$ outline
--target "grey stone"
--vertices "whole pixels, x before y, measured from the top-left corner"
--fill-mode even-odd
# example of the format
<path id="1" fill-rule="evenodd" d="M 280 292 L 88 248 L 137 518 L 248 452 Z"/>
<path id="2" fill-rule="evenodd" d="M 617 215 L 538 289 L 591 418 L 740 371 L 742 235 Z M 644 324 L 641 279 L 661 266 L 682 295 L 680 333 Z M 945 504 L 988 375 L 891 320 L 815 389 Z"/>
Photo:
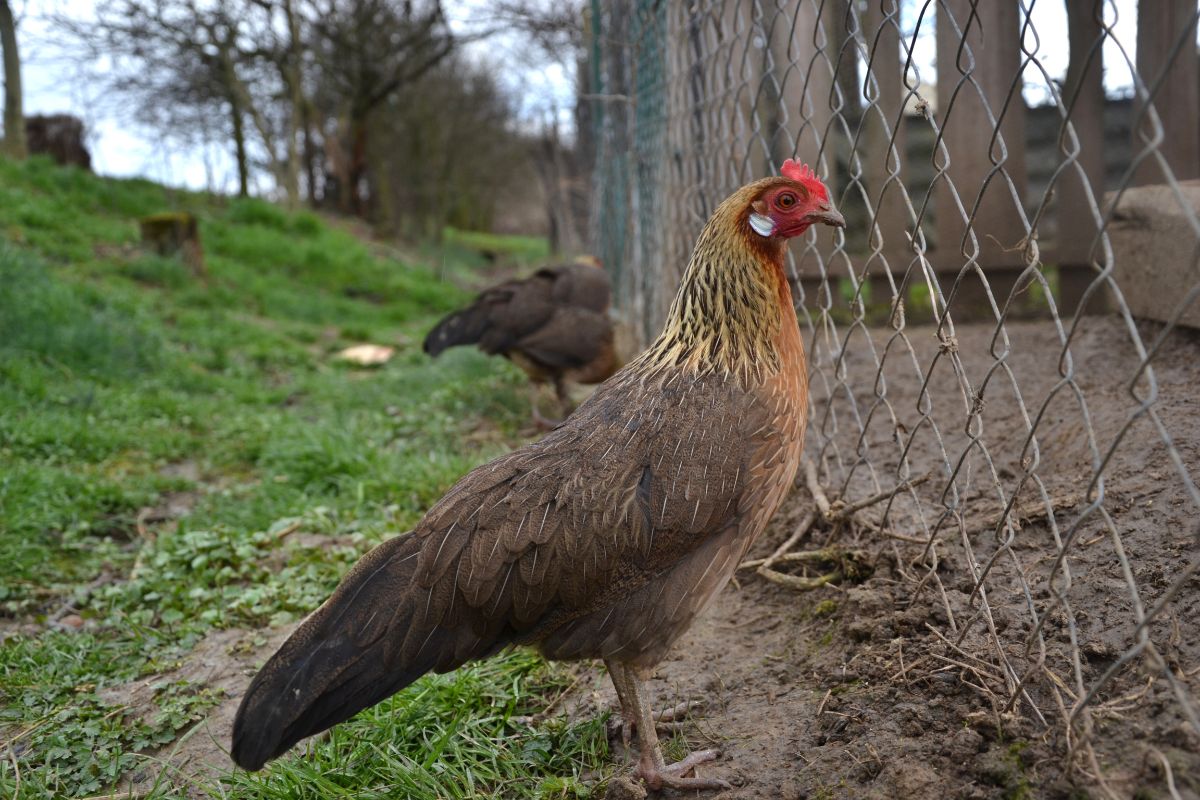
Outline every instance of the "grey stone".
<path id="1" fill-rule="evenodd" d="M 1128 189 L 1121 197 L 1109 228 L 1114 258 L 1114 278 L 1133 316 L 1165 322 L 1170 319 L 1186 296 L 1200 281 L 1200 241 L 1176 195 L 1169 185 L 1159 184 Z M 1200 180 L 1180 182 L 1180 189 L 1194 217 L 1200 217 Z M 1179 321 L 1181 325 L 1200 328 L 1200 297 L 1185 310 Z"/>

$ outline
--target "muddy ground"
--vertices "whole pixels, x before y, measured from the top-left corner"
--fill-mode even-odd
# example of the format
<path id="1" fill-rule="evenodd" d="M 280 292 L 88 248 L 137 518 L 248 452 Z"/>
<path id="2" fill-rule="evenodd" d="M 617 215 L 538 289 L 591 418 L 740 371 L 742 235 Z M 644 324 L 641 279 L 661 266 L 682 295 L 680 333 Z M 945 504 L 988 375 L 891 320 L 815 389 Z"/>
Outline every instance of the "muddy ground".
<path id="1" fill-rule="evenodd" d="M 1174 332 L 1156 360 L 1155 417 L 1144 414 L 1118 439 L 1138 401 L 1128 392 L 1139 358 L 1120 322 L 1089 319 L 1072 344 L 1074 384 L 1061 381 L 1058 334 L 1045 323 L 1012 323 L 1009 355 L 997 362 L 990 327 L 960 328 L 950 344 L 929 329 L 909 328 L 908 343 L 871 333 L 876 358 L 860 333 L 849 341 L 843 379 L 837 381 L 820 347 L 809 452 L 829 500 L 856 500 L 895 485 L 901 454 L 908 456 L 908 476 L 931 476 L 890 503 L 870 505 L 839 526 L 818 521 L 793 550 L 834 549 L 830 560 L 774 568 L 803 577 L 841 571 L 841 581 L 812 591 L 796 592 L 745 569 L 660 666 L 651 691 L 661 707 L 696 698 L 706 702 L 681 727 L 688 746 L 720 746 L 724 757 L 703 770 L 733 782 L 734 790 L 705 796 L 728 798 L 1013 798 L 1154 797 L 1200 798 L 1200 738 L 1185 709 L 1200 707 L 1200 598 L 1198 509 L 1188 481 L 1200 476 L 1200 336 Z M 188 770 L 227 764 L 219 746 L 252 666 L 264 658 L 285 632 L 213 634 L 195 665 L 228 692 L 228 700 L 180 751 Z M 588 715 L 615 708 L 615 696 L 601 669 L 583 664 L 580 688 L 560 706 L 562 714 Z M 802 480 L 750 557 L 761 559 L 791 535 L 815 505 Z M 1101 490 L 1088 484 L 1115 441 Z M 1095 695 L 1070 727 L 1065 721 L 1087 692 Z M 610 797 L 640 794 L 615 781 Z M 1026 433 L 1035 422 L 1038 451 L 1032 456 Z M 1153 619 L 1138 632 L 1138 615 L 1153 611 Z M 1000 512 L 1015 494 L 1007 527 Z M 1143 651 L 1121 660 L 1144 635 Z M 930 401 L 920 399 L 926 374 Z M 614 736 L 615 759 L 625 757 Z"/>
<path id="2" fill-rule="evenodd" d="M 723 798 L 953 798 L 1200 797 L 1200 724 L 1187 716 L 1200 708 L 1200 512 L 1193 489 L 1200 470 L 1200 335 L 1187 331 L 1170 334 L 1155 361 L 1155 385 L 1136 383 L 1138 398 L 1155 397 L 1154 415 L 1133 415 L 1142 404 L 1129 391 L 1140 359 L 1122 322 L 1106 318 L 1086 320 L 1074 339 L 1064 382 L 1058 333 L 1046 323 L 1010 323 L 1008 343 L 994 341 L 992 327 L 960 327 L 949 342 L 930 329 L 909 329 L 907 342 L 882 331 L 850 336 L 841 381 L 831 364 L 837 356 L 818 348 L 809 454 L 819 466 L 818 486 L 832 499 L 858 500 L 895 485 L 901 454 L 908 458 L 908 476 L 931 478 L 893 501 L 885 521 L 881 502 L 839 526 L 817 525 L 795 549 L 811 551 L 821 546 L 859 554 L 855 579 L 803 593 L 768 583 L 749 569 L 680 643 L 659 671 L 658 699 L 664 706 L 696 695 L 710 700 L 688 737 L 692 746 L 721 746 L 726 757 L 709 769 L 739 786 Z M 790 535 L 815 502 L 802 483 L 750 557 L 764 557 Z M 1146 649 L 1120 662 L 1137 642 L 1139 613 L 1147 614 Z M 830 572 L 839 564 L 806 562 L 808 577 Z M 1095 694 L 1070 727 L 1065 720 L 1089 692 Z M 1140 335 L 1149 343 L 1162 329 L 1146 325 Z M 1102 462 L 1104 482 L 1088 489 Z M 1007 528 L 1001 512 L 1015 494 Z"/>

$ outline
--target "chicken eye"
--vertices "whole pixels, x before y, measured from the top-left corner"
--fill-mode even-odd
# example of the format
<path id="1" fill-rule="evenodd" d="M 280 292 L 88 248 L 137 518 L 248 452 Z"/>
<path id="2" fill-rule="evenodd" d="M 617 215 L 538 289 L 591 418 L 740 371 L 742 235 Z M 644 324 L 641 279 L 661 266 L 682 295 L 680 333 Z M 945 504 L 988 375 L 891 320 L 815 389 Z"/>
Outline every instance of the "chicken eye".
<path id="1" fill-rule="evenodd" d="M 795 195 L 789 192 L 785 192 L 778 197 L 776 201 L 776 205 L 783 210 L 788 210 L 795 206 L 797 202 L 797 199 Z"/>

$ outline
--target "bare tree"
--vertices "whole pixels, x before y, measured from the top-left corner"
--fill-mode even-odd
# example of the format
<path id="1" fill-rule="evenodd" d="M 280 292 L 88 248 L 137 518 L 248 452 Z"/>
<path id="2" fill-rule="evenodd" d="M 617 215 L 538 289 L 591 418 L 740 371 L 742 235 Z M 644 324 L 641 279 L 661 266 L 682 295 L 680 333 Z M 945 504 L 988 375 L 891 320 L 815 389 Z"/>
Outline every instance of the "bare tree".
<path id="1" fill-rule="evenodd" d="M 414 237 L 438 237 L 446 224 L 473 229 L 490 228 L 499 194 L 515 181 L 521 166 L 527 166 L 526 145 L 515 129 L 512 105 L 500 90 L 492 69 L 451 56 L 376 110 L 372 120 L 375 135 L 369 156 L 373 172 L 373 195 L 379 223 Z"/>
<path id="2" fill-rule="evenodd" d="M 315 175 L 312 170 L 310 138 L 311 102 L 306 91 L 305 76 L 309 66 L 306 62 L 307 36 L 312 27 L 297 0 L 246 0 L 246 13 L 243 17 L 244 33 L 237 57 L 241 72 L 259 80 L 240 81 L 249 96 L 251 84 L 258 90 L 250 106 L 259 112 L 251 117 L 267 154 L 269 167 L 289 206 L 295 208 L 300 203 L 300 134 L 304 135 L 310 201 L 314 196 Z"/>
<path id="3" fill-rule="evenodd" d="M 182 141 L 216 129 L 231 142 L 242 194 L 249 191 L 251 173 L 264 170 L 292 206 L 306 187 L 309 200 L 419 235 L 438 234 L 446 223 L 485 228 L 491 221 L 500 180 L 516 180 L 512 165 L 530 175 L 530 143 L 515 132 L 513 105 L 501 91 L 495 68 L 481 69 L 453 56 L 463 42 L 492 35 L 501 23 L 483 25 L 460 36 L 452 35 L 440 0 L 98 0 L 93 21 L 61 20 L 93 57 L 116 60 L 104 78 L 117 96 L 134 99 L 141 121 Z M 573 60 L 581 43 L 577 14 L 573 28 L 561 19 L 544 22 L 529 17 L 516 26 L 538 49 L 563 44 Z M 514 18 L 520 9 L 515 5 L 502 9 Z"/>
<path id="4" fill-rule="evenodd" d="M 186 142 L 210 127 L 211 119 L 224 117 L 237 168 L 239 194 L 248 194 L 255 135 L 267 170 L 293 199 L 299 192 L 287 178 L 288 170 L 278 142 L 282 126 L 276 119 L 281 105 L 269 101 L 283 82 L 271 65 L 275 53 L 262 45 L 264 30 L 271 30 L 270 3 L 245 0 L 224 0 L 202 4 L 192 0 L 102 0 L 96 7 L 94 20 L 60 17 L 56 22 L 82 45 L 81 50 L 93 59 L 110 58 L 117 66 L 101 75 L 115 96 L 134 99 L 141 120 Z"/>
<path id="5" fill-rule="evenodd" d="M 585 3 L 580 0 L 492 0 L 490 17 L 478 21 L 482 24 L 510 31 L 532 47 L 526 51 L 525 60 L 533 70 L 551 63 L 577 73 L 576 129 L 573 141 L 562 133 L 557 107 L 546 108 L 540 134 L 530 143 L 531 161 L 540 183 L 551 250 L 558 252 L 579 252 L 583 247 L 583 236 L 586 225 L 592 160 L 591 100 L 584 97 L 589 92 L 579 65 L 586 61 L 584 27 Z"/>
<path id="6" fill-rule="evenodd" d="M 429 0 L 423 3 L 410 0 L 318 0 L 314 5 L 314 46 L 322 83 L 323 136 L 326 152 L 329 189 L 341 211 L 368 216 L 370 136 L 372 115 L 402 89 L 414 83 L 446 58 L 456 47 L 439 0 Z"/>
<path id="7" fill-rule="evenodd" d="M 24 126 L 22 90 L 20 62 L 16 36 L 14 15 L 8 0 L 0 0 L 0 48 L 3 52 L 4 86 L 4 152 L 11 158 L 24 159 L 27 154 Z"/>
<path id="8" fill-rule="evenodd" d="M 103 0 L 96 5 L 94 19 L 86 20 L 73 16 L 57 17 L 57 25 L 76 41 L 82 60 L 110 60 L 113 68 L 97 76 L 105 83 L 110 97 L 133 102 L 138 119 L 169 137 L 191 143 L 197 132 L 211 129 L 210 120 L 223 116 L 227 123 L 226 133 L 232 141 L 240 194 L 249 194 L 249 160 L 243 95 L 230 84 L 235 75 L 231 50 L 235 47 L 239 22 L 223 2 L 202 10 L 189 0 Z"/>

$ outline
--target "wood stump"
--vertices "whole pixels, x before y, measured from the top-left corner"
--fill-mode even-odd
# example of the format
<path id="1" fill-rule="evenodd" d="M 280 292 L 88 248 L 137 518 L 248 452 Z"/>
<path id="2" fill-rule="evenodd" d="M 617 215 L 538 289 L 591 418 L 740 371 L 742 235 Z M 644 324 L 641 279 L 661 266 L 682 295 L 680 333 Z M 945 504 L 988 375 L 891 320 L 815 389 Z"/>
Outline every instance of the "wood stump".
<path id="1" fill-rule="evenodd" d="M 142 242 L 160 255 L 165 256 L 179 255 L 194 277 L 207 281 L 207 275 L 197 221 L 194 215 L 186 212 L 165 212 L 141 218 L 140 224 Z"/>
<path id="2" fill-rule="evenodd" d="M 25 131 L 28 150 L 30 154 L 47 154 L 57 163 L 66 166 L 75 166 L 91 172 L 91 156 L 85 144 L 85 129 L 82 120 L 71 115 L 58 114 L 56 115 L 30 115 L 25 117 Z"/>

